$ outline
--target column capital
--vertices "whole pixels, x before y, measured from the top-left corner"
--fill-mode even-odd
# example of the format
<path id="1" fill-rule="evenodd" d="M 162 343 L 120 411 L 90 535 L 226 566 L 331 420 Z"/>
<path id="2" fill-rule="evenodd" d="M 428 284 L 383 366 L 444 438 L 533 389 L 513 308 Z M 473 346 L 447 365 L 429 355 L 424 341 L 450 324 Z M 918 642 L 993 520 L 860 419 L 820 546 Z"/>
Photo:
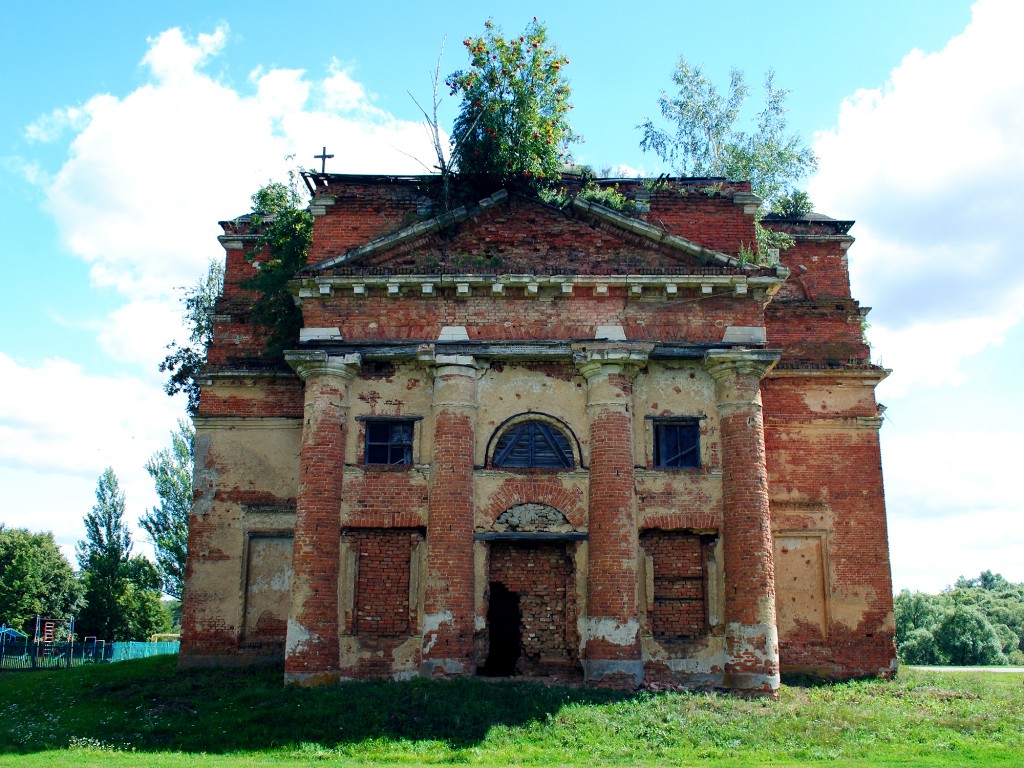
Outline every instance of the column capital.
<path id="1" fill-rule="evenodd" d="M 602 374 L 618 374 L 623 373 L 632 378 L 638 370 L 646 365 L 654 345 L 649 343 L 581 343 L 572 345 L 573 361 L 578 371 L 588 382 Z"/>
<path id="2" fill-rule="evenodd" d="M 738 376 L 755 376 L 759 380 L 765 376 L 776 364 L 780 358 L 780 353 L 774 350 L 756 349 L 750 349 L 742 348 L 718 349 L 710 350 L 705 354 L 704 363 L 705 368 L 716 382 L 721 382 Z"/>
<path id="3" fill-rule="evenodd" d="M 285 353 L 285 360 L 300 377 L 304 381 L 321 376 L 333 376 L 348 380 L 355 378 L 361 365 L 361 356 L 357 353 L 341 355 L 331 355 L 325 351 L 290 351 Z"/>
<path id="4" fill-rule="evenodd" d="M 417 361 L 429 370 L 432 370 L 435 376 L 445 374 L 460 373 L 459 369 L 469 369 L 472 374 L 463 371 L 463 375 L 476 375 L 476 372 L 486 369 L 486 365 L 481 363 L 472 355 L 437 352 L 433 344 L 422 344 L 417 351 Z"/>

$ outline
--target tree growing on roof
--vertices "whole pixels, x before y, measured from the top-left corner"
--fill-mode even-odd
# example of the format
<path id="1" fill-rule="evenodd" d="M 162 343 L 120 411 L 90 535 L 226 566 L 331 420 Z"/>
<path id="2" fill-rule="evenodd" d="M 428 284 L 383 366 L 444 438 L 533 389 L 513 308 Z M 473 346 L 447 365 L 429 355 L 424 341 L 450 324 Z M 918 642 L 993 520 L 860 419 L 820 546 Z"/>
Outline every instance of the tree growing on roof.
<path id="1" fill-rule="evenodd" d="M 254 231 L 260 236 L 254 249 L 245 256 L 248 261 L 259 268 L 242 286 L 258 293 L 252 308 L 252 317 L 268 329 L 267 351 L 270 359 L 280 359 L 284 350 L 296 342 L 302 323 L 302 316 L 288 289 L 288 282 L 307 264 L 306 255 L 312 241 L 313 217 L 307 208 L 302 207 L 303 199 L 292 172 L 291 183 L 271 182 L 259 189 L 252 197 L 253 207 L 250 215 Z"/>
<path id="2" fill-rule="evenodd" d="M 488 192 L 507 186 L 537 186 L 558 178 L 561 168 L 571 159 L 570 145 L 579 140 L 569 124 L 570 89 L 562 71 L 570 61 L 549 42 L 546 27 L 534 17 L 521 35 L 505 38 L 499 27 L 489 20 L 482 36 L 468 37 L 463 42 L 470 56 L 469 68 L 452 73 L 446 80 L 452 95 L 461 95 L 462 103 L 451 134 L 452 159 L 461 178 L 477 191 Z"/>
<path id="3" fill-rule="evenodd" d="M 649 117 L 637 126 L 642 132 L 641 149 L 654 153 L 681 175 L 719 177 L 750 181 L 752 190 L 766 202 L 756 220 L 759 250 L 789 245 L 788 238 L 760 227 L 761 216 L 772 207 L 805 214 L 812 209 L 806 195 L 797 191 L 796 184 L 817 168 L 817 158 L 798 133 L 789 131 L 786 118 L 788 90 L 775 88 L 773 71 L 766 73 L 764 84 L 764 104 L 751 131 L 741 129 L 741 109 L 751 93 L 741 70 L 732 69 L 728 87 L 724 93 L 705 76 L 701 67 L 691 65 L 681 56 L 671 77 L 679 92 L 674 96 L 663 91 L 658 101 L 662 117 L 670 127 L 659 126 Z"/>

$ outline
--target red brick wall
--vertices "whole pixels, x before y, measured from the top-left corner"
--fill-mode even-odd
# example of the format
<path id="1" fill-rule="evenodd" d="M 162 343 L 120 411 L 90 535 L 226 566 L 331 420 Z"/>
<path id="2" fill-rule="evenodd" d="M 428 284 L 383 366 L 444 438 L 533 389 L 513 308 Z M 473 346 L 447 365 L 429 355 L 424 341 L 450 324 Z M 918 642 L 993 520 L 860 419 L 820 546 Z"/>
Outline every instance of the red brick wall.
<path id="1" fill-rule="evenodd" d="M 343 338 L 350 341 L 435 340 L 444 325 L 465 325 L 471 340 L 558 339 L 593 338 L 597 325 L 622 324 L 629 340 L 648 341 L 720 342 L 727 326 L 757 326 L 765 324 L 759 302 L 725 296 L 691 301 L 676 299 L 647 301 L 627 298 L 623 288 L 611 287 L 607 296 L 595 296 L 591 288 L 581 287 L 569 298 L 546 300 L 524 297 L 519 289 L 509 289 L 505 298 L 479 294 L 463 299 L 406 295 L 399 299 L 386 296 L 376 290 L 367 298 L 335 297 L 329 299 L 307 300 L 304 305 L 305 324 L 311 327 L 339 327 Z"/>
<path id="2" fill-rule="evenodd" d="M 639 540 L 645 553 L 653 558 L 654 608 L 649 617 L 649 627 L 656 640 L 668 641 L 698 637 L 707 632 L 707 618 L 705 576 L 705 558 L 700 536 L 685 532 L 656 530 L 643 533 Z"/>
<path id="3" fill-rule="evenodd" d="M 851 298 L 847 253 L 841 238 L 826 231 L 820 234 L 831 235 L 829 239 L 819 240 L 805 239 L 796 234 L 796 245 L 780 253 L 780 262 L 791 270 L 792 276 L 780 293 L 780 298 L 804 298 L 815 299 L 831 297 Z"/>
<path id="4" fill-rule="evenodd" d="M 262 378 L 255 387 L 251 382 L 220 382 L 216 385 L 203 387 L 201 392 L 199 416 L 225 416 L 267 418 L 272 417 L 300 419 L 303 414 L 303 392 L 301 380 L 296 376 L 287 376 L 277 379 Z"/>
<path id="5" fill-rule="evenodd" d="M 424 599 L 426 616 L 437 616 L 441 622 L 434 636 L 425 638 L 425 659 L 454 660 L 465 665 L 464 673 L 472 673 L 474 621 L 473 494 L 473 461 L 474 429 L 472 419 L 463 411 L 442 409 L 436 412 L 433 463 L 433 476 L 428 503 L 428 578 Z M 443 386 L 443 382 L 435 380 L 435 388 Z"/>
<path id="6" fill-rule="evenodd" d="M 590 435 L 590 486 L 589 503 L 590 545 L 588 587 L 588 617 L 607 619 L 623 624 L 638 618 L 637 527 L 635 512 L 635 491 L 631 415 L 624 409 L 604 407 L 591 416 Z M 597 636 L 587 640 L 587 657 L 593 659 L 638 659 L 639 645 L 622 645 Z M 632 392 L 632 384 L 627 374 L 611 373 L 606 375 L 608 383 L 629 398 Z"/>
<path id="7" fill-rule="evenodd" d="M 744 214 L 743 206 L 735 203 L 732 196 L 736 192 L 750 192 L 749 183 L 733 183 L 722 185 L 720 191 L 710 195 L 705 190 L 713 189 L 715 185 L 710 182 L 699 182 L 694 184 L 675 183 L 652 192 L 650 200 L 651 211 L 645 217 L 650 223 L 711 249 L 733 255 L 738 254 L 741 244 L 754 249 L 756 242 L 752 215 Z"/>
<path id="8" fill-rule="evenodd" d="M 293 552 L 293 599 L 290 620 L 302 627 L 305 638 L 299 645 L 290 648 L 286 661 L 286 675 L 303 675 L 337 671 L 339 667 L 339 645 L 338 581 L 340 549 L 340 515 L 347 421 L 346 384 L 336 376 L 314 374 L 306 382 L 305 404 L 306 417 L 299 459 L 300 473 Z"/>
<path id="9" fill-rule="evenodd" d="M 422 190 L 414 183 L 379 184 L 354 182 L 332 187 L 326 194 L 337 196 L 336 203 L 328 208 L 328 215 L 316 217 L 314 223 L 313 244 L 307 259 L 308 263 L 314 264 L 393 231 L 404 225 L 411 225 L 422 218 L 417 212 L 426 200 Z"/>
<path id="10" fill-rule="evenodd" d="M 355 587 L 353 627 L 346 627 L 346 634 L 354 634 L 362 638 L 408 636 L 416 625 L 415 606 L 410 606 L 409 597 L 412 547 L 424 538 L 420 532 L 401 529 L 377 529 L 373 530 L 348 530 L 343 535 L 343 541 L 349 543 L 357 558 L 357 574 Z"/>
<path id="11" fill-rule="evenodd" d="M 783 350 L 782 363 L 809 363 L 815 365 L 841 365 L 851 363 L 861 364 L 869 362 L 870 349 L 864 342 L 857 302 L 842 300 L 829 302 L 822 300 L 818 301 L 772 303 L 764 312 L 769 346 Z"/>
<path id="12" fill-rule="evenodd" d="M 877 414 L 872 387 L 837 373 L 833 379 L 769 378 L 761 384 L 767 417 L 765 432 L 770 483 L 778 502 L 778 511 L 773 510 L 773 527 L 778 530 L 827 529 L 830 597 L 834 615 L 844 602 L 868 606 L 854 626 L 835 620 L 829 622 L 826 647 L 822 650 L 820 634 L 811 631 L 781 638 L 782 658 L 788 666 L 816 666 L 839 676 L 869 675 L 888 668 L 895 655 L 892 640 L 892 592 L 880 450 L 877 430 L 868 424 L 857 427 L 856 418 L 875 418 Z M 841 408 L 833 404 L 822 410 L 823 397 L 808 396 L 812 386 L 816 391 L 852 389 Z"/>
<path id="13" fill-rule="evenodd" d="M 531 675 L 549 674 L 570 670 L 577 662 L 579 641 L 576 629 L 578 609 L 576 603 L 575 573 L 564 544 L 493 542 L 490 547 L 490 581 L 503 583 L 507 589 L 518 594 L 521 619 L 521 655 L 519 673 Z"/>

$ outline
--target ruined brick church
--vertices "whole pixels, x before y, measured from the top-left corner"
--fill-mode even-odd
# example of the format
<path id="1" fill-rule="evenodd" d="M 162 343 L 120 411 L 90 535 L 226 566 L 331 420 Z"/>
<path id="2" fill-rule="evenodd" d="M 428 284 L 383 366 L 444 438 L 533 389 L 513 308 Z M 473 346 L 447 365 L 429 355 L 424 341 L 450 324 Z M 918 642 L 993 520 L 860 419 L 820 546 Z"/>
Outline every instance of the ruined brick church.
<path id="1" fill-rule="evenodd" d="M 440 206 L 437 178 L 308 174 L 315 223 L 308 265 L 291 283 L 304 325 L 284 364 L 267 363 L 262 327 L 252 322 L 248 254 L 257 239 L 248 216 L 222 223 L 227 264 L 197 419 L 195 494 L 183 611 L 182 665 L 282 662 L 286 681 L 307 684 L 372 677 L 536 676 L 626 687 L 657 680 L 772 695 L 787 670 L 831 677 L 891 674 L 894 667 L 892 596 L 878 433 L 882 414 L 873 392 L 886 371 L 871 363 L 861 332 L 867 310 L 851 298 L 847 262 L 851 223 L 820 216 L 765 221 L 795 238 L 795 245 L 761 263 L 750 259 L 759 200 L 745 183 L 703 179 L 617 180 L 632 209 L 626 213 L 573 196 L 564 207 L 505 190 L 450 211 Z"/>

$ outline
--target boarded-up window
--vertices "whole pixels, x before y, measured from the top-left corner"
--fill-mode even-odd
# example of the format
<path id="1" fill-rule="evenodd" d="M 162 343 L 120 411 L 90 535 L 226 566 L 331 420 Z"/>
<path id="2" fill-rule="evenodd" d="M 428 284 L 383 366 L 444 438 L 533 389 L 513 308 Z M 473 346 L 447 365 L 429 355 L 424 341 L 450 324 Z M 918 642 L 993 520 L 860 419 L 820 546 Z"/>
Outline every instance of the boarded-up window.
<path id="1" fill-rule="evenodd" d="M 650 630 L 655 639 L 663 641 L 682 640 L 698 637 L 707 631 L 707 620 L 704 547 L 700 536 L 689 532 L 653 530 L 642 533 L 641 544 L 651 566 L 653 579 L 648 580 L 654 591 L 648 595 L 648 617 Z"/>
<path id="2" fill-rule="evenodd" d="M 247 643 L 283 643 L 286 635 L 292 574 L 292 550 L 293 542 L 291 536 L 267 536 L 255 535 L 249 541 L 246 574 L 246 596 L 244 634 Z"/>
<path id="3" fill-rule="evenodd" d="M 826 639 L 828 622 L 824 536 L 819 533 L 791 533 L 779 532 L 774 535 L 774 550 L 777 622 L 781 642 L 822 642 Z"/>
<path id="4" fill-rule="evenodd" d="M 493 466 L 504 468 L 529 468 L 572 469 L 574 464 L 572 448 L 567 436 L 550 424 L 537 420 L 516 424 L 501 435 L 494 450 Z"/>

